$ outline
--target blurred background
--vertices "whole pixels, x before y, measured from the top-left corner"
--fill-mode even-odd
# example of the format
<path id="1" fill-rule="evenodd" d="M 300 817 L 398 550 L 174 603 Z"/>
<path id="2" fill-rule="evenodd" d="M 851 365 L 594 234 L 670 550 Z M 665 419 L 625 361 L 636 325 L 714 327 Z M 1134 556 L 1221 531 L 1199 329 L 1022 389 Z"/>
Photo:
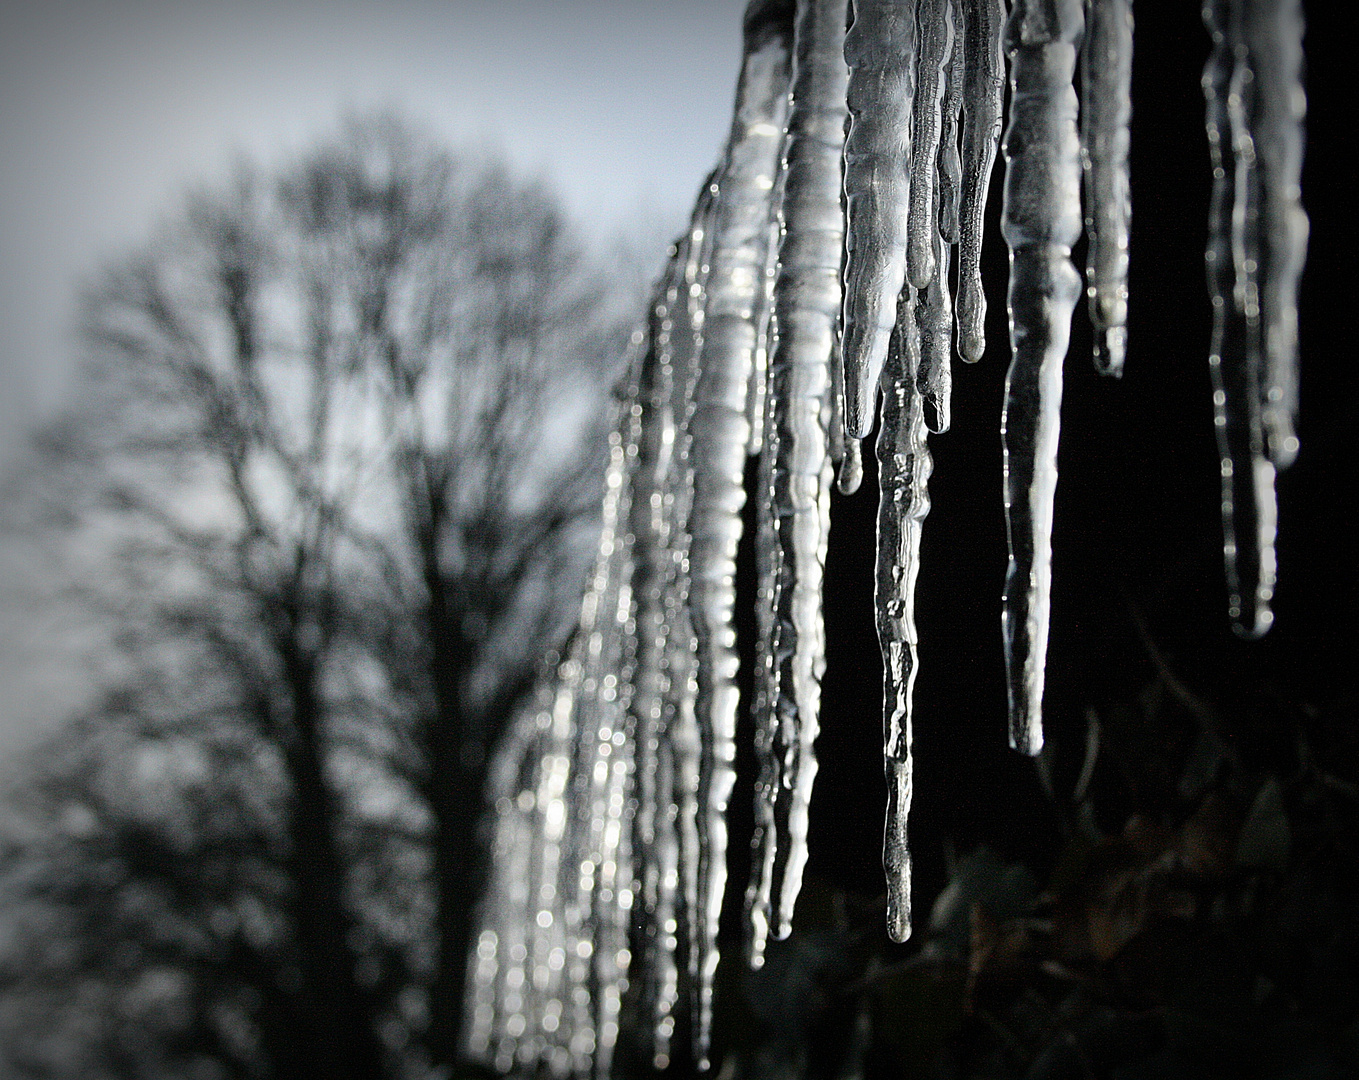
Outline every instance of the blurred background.
<path id="1" fill-rule="evenodd" d="M 726 134 L 739 50 L 740 2 L 236 3 L 85 0 L 0 12 L 0 1075 L 20 1077 L 425 1077 L 469 1074 L 456 1055 L 466 936 L 485 867 L 478 841 L 481 780 L 499 734 L 569 630 L 592 549 L 611 393 L 661 262 Z M 1352 107 L 1338 14 L 1308 11 L 1309 144 L 1303 191 L 1313 230 L 1302 296 L 1302 455 L 1282 480 L 1277 624 L 1263 643 L 1237 641 L 1227 624 L 1207 355 L 1210 319 L 1202 262 L 1209 179 L 1198 78 L 1208 46 L 1194 5 L 1141 5 L 1134 76 L 1132 296 L 1127 375 L 1117 383 L 1094 374 L 1083 310 L 1068 359 L 1047 702 L 1050 747 L 1037 765 L 1006 750 L 998 607 L 1005 562 L 998 427 L 1006 342 L 997 167 L 986 256 L 990 350 L 977 367 L 956 366 L 953 430 L 936 440 L 920 582 L 916 801 L 917 941 L 891 948 L 881 928 L 880 676 L 871 607 L 874 486 L 835 502 L 827 590 L 828 664 L 808 881 L 795 933 L 756 978 L 724 963 L 717 1036 L 725 1076 L 1343 1076 L 1359 1064 L 1359 749 L 1356 741 L 1353 348 L 1342 306 L 1354 288 L 1351 206 L 1359 178 L 1341 153 Z M 743 725 L 725 942 L 735 956 L 754 771 Z M 743 551 L 739 589 L 753 597 L 753 559 Z M 738 627 L 748 674 L 754 618 Z"/>
<path id="2" fill-rule="evenodd" d="M 739 47 L 740 0 L 663 3 L 438 0 L 416 3 L 242 2 L 229 8 L 203 0 L 61 0 L 45 5 L 6 4 L 0 12 L 0 386 L 0 464 L 13 460 L 17 440 L 69 400 L 77 350 L 77 288 L 126 248 L 146 241 L 159 221 L 174 216 L 188 188 L 218 185 L 241 159 L 277 166 L 335 127 L 343 112 L 387 110 L 408 119 L 445 144 L 503 158 L 519 175 L 545 181 L 595 255 L 623 254 L 643 277 L 652 275 L 724 138 Z M 45 702 L 70 690 L 69 669 L 44 676 L 50 649 L 62 645 L 31 622 L 16 638 L 4 627 L 5 700 L 0 705 L 0 753 L 21 745 L 51 711 Z"/>

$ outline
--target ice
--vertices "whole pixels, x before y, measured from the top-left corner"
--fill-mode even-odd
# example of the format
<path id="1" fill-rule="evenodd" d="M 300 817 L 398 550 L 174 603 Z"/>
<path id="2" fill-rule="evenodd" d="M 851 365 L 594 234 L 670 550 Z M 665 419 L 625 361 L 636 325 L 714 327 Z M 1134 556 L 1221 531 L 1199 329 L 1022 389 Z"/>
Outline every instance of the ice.
<path id="1" fill-rule="evenodd" d="M 1246 56 L 1251 69 L 1253 88 L 1249 121 L 1259 177 L 1259 314 L 1263 349 L 1262 408 L 1266 452 L 1277 469 L 1286 468 L 1296 456 L 1298 443 L 1294 430 L 1297 406 L 1297 295 L 1307 246 L 1308 219 L 1300 204 L 1300 180 L 1303 151 L 1303 126 L 1306 104 L 1302 81 L 1302 41 L 1304 26 L 1300 0 L 1243 0 L 1243 26 Z"/>
<path id="2" fill-rule="evenodd" d="M 1128 250 L 1131 207 L 1128 166 L 1133 30 L 1132 0 L 1089 0 L 1087 27 L 1082 49 L 1081 116 L 1082 161 L 1085 181 L 1085 222 L 1088 244 L 1086 277 L 1089 313 L 1094 327 L 1094 357 L 1097 370 L 1116 377 L 1122 373 L 1126 348 Z"/>
<path id="3" fill-rule="evenodd" d="M 847 71 L 843 57 L 845 0 L 809 0 L 799 6 L 795 32 L 795 64 L 782 215 L 784 237 L 775 294 L 775 318 L 780 330 L 771 368 L 770 400 L 782 408 L 770 411 L 760 478 L 760 538 L 757 547 L 759 662 L 755 707 L 756 753 L 761 769 L 756 791 L 754 867 L 747 900 L 750 962 L 759 967 L 768 935 L 787 936 L 806 858 L 807 807 L 815 764 L 812 746 L 818 725 L 819 680 L 824 661 L 820 585 L 828 527 L 834 382 L 843 226 L 840 197 Z"/>
<path id="4" fill-rule="evenodd" d="M 950 424 L 951 365 L 953 314 L 948 282 L 951 246 L 944 242 L 936 229 L 932 238 L 936 271 L 925 289 L 919 292 L 915 311 L 920 337 L 920 357 L 916 375 L 916 385 L 921 396 L 925 422 L 930 431 L 940 433 L 947 431 Z"/>
<path id="5" fill-rule="evenodd" d="M 1305 99 L 1301 83 L 1303 19 L 1297 0 L 1241 0 L 1232 4 L 1210 4 L 1204 12 L 1215 41 L 1214 64 L 1228 83 L 1215 91 L 1225 98 L 1232 160 L 1227 168 L 1235 182 L 1231 196 L 1231 252 L 1234 272 L 1233 300 L 1244 323 L 1244 359 L 1258 394 L 1264 453 L 1277 468 L 1285 468 L 1296 456 L 1296 295 L 1305 252 L 1308 224 L 1298 198 Z"/>
<path id="6" fill-rule="evenodd" d="M 765 432 L 757 476 L 756 589 L 756 629 L 754 685 L 752 708 L 755 759 L 759 770 L 754 793 L 754 832 L 752 838 L 752 871 L 746 897 L 747 931 L 747 961 L 753 969 L 763 966 L 771 919 L 774 852 L 779 841 L 776 819 L 776 804 L 783 794 L 783 761 L 779 752 L 778 716 L 773 706 L 776 698 L 778 671 L 775 656 L 778 647 L 776 611 L 779 564 L 782 554 L 778 539 L 773 471 L 777 447 L 777 433 L 771 409 L 776 397 L 768 393 L 762 422 Z"/>
<path id="7" fill-rule="evenodd" d="M 907 221 L 907 278 L 915 288 L 924 289 L 935 276 L 937 219 L 935 183 L 940 142 L 947 67 L 952 53 L 954 30 L 950 0 L 917 0 L 917 75 L 913 106 L 913 129 L 910 157 L 909 211 Z"/>
<path id="8" fill-rule="evenodd" d="M 1080 292 L 1080 277 L 1070 260 L 1071 248 L 1081 233 L 1080 148 L 1076 127 L 1077 101 L 1072 79 L 1083 26 L 1082 0 L 1022 0 L 1013 8 L 1005 29 L 1005 44 L 1011 60 L 1011 112 L 1003 148 L 1007 163 L 1001 230 L 1012 255 L 1008 302 L 1010 315 L 1012 358 L 1006 381 L 1002 430 L 1004 449 L 1004 497 L 1010 554 L 1002 612 L 1008 691 L 1010 743 L 1024 754 L 1037 754 L 1043 742 L 1041 708 L 1050 605 L 1051 542 L 1063 369 L 1072 313 Z"/>
<path id="9" fill-rule="evenodd" d="M 492 876 L 471 968 L 467 1049 L 498 1071 L 607 1080 L 619 1042 L 660 1070 L 707 1063 L 737 717 L 734 578 L 748 454 L 760 454 L 756 477 L 755 851 L 747 900 L 749 963 L 760 965 L 769 939 L 788 934 L 804 870 L 825 644 L 821 601 L 833 467 L 842 493 L 857 490 L 880 387 L 875 617 L 884 663 L 885 864 L 890 936 L 904 941 L 911 929 L 912 694 L 919 661 L 913 599 L 932 462 L 927 434 L 949 427 L 952 321 L 964 360 L 983 356 L 985 305 L 979 269 L 985 204 L 1002 122 L 1006 52 L 1012 61 L 1002 233 L 1010 251 L 1011 362 L 1005 383 L 1003 488 L 1010 553 L 1002 611 L 1011 743 L 1029 755 L 1040 749 L 1062 369 L 1082 277 L 1070 259 L 1084 220 L 1090 233 L 1086 282 L 1102 371 L 1122 366 L 1129 222 L 1127 136 L 1132 23 L 1129 0 L 1020 0 L 1007 20 L 1002 0 L 859 0 L 847 34 L 845 0 L 787 0 L 755 0 L 748 10 L 735 120 L 722 163 L 703 185 L 688 230 L 674 246 L 619 391 L 606 473 L 600 550 L 566 654 L 530 709 L 513 719 L 488 784 L 495 806 Z M 1275 475 L 1296 454 L 1296 297 L 1308 226 L 1297 196 L 1302 147 L 1301 12 L 1297 0 L 1209 0 L 1204 12 L 1214 45 L 1203 79 L 1214 183 L 1206 264 L 1215 321 L 1210 359 L 1223 482 L 1224 540 L 1232 618 L 1247 637 L 1267 629 L 1274 583 Z M 1081 112 L 1072 80 L 1081 54 Z M 957 304 L 948 288 L 956 257 Z"/>
<path id="10" fill-rule="evenodd" d="M 985 349 L 984 329 L 986 306 L 980 271 L 980 261 L 986 201 L 1001 129 L 1005 82 L 1002 30 L 1005 16 L 1004 0 L 964 0 L 963 32 L 962 157 L 962 186 L 959 213 L 959 259 L 957 311 L 959 355 L 968 362 L 980 361 Z"/>
<path id="11" fill-rule="evenodd" d="M 646 336 L 623 386 L 606 475 L 600 550 L 569 652 L 536 710 L 516 720 L 492 778 L 496 815 L 493 873 L 472 973 L 468 1049 L 502 1071 L 540 1066 L 551 1076 L 607 1075 L 631 978 L 633 944 L 642 956 L 638 994 L 652 1020 L 654 1061 L 667 1061 L 681 989 L 679 940 L 696 907 L 698 740 L 693 711 L 693 639 L 687 623 L 684 541 L 691 485 L 679 432 L 693 409 L 715 186 L 710 181 L 658 287 Z"/>
<path id="12" fill-rule="evenodd" d="M 745 52 L 731 137 L 719 181 L 703 341 L 689 433 L 694 502 L 690 522 L 690 610 L 695 635 L 697 690 L 695 709 L 701 749 L 699 776 L 699 829 L 696 1057 L 705 1063 L 711 1023 L 713 984 L 718 960 L 717 933 L 726 880 L 726 809 L 735 778 L 735 736 L 738 701 L 734 626 L 735 558 L 741 532 L 744 467 L 750 436 L 746 402 L 757 335 L 755 319 L 764 289 L 772 194 L 778 180 L 787 116 L 792 43 L 785 22 L 751 13 L 747 19 Z"/>
<path id="13" fill-rule="evenodd" d="M 676 345 L 682 353 L 689 321 L 679 312 L 688 302 L 688 280 L 693 242 L 692 232 L 682 238 L 660 284 L 652 312 L 649 337 L 650 363 L 644 365 L 638 393 L 641 435 L 634 472 L 630 527 L 634 539 L 633 614 L 636 636 L 628 722 L 635 734 L 633 848 L 639 853 L 634 921 L 645 957 L 641 993 L 654 1028 L 655 1054 L 668 1056 L 667 1023 L 672 1023 L 678 977 L 671 925 L 676 920 L 677 840 L 672 812 L 675 795 L 672 757 L 667 752 L 663 705 L 670 681 L 667 660 L 667 571 L 673 545 L 676 436 L 686 403 L 676 395 Z"/>
<path id="14" fill-rule="evenodd" d="M 675 806 L 679 864 L 677 881 L 684 914 L 681 926 L 687 960 L 686 976 L 691 1000 L 697 980 L 702 924 L 699 866 L 700 834 L 700 767 L 702 750 L 695 705 L 697 694 L 696 642 L 690 610 L 689 577 L 689 518 L 694 491 L 690 438 L 681 437 L 678 444 L 682 462 L 674 492 L 675 541 L 667 573 L 668 660 L 669 690 L 664 707 L 664 719 L 674 762 Z M 686 319 L 683 373 L 685 426 L 690 422 L 703 334 L 707 276 L 710 272 L 716 222 L 718 185 L 715 172 L 702 190 L 695 219 L 697 229 L 693 260 L 687 272 L 689 302 L 682 310 Z"/>
<path id="15" fill-rule="evenodd" d="M 916 44 L 914 5 L 893 0 L 855 0 L 853 21 L 846 36 L 845 57 L 851 71 L 846 100 L 852 121 L 845 145 L 845 191 L 848 217 L 843 334 L 845 401 L 844 426 L 848 437 L 865 438 L 873 426 L 875 395 L 896 316 L 896 302 L 906 276 L 907 214 L 910 201 L 910 168 Z"/>
<path id="16" fill-rule="evenodd" d="M 1214 172 L 1206 261 L 1214 315 L 1213 337 L 1209 360 L 1214 389 L 1215 424 L 1221 460 L 1224 551 L 1230 618 L 1241 635 L 1254 638 L 1268 630 L 1273 618 L 1270 607 L 1275 581 L 1275 465 L 1266 455 L 1258 277 L 1244 265 L 1248 251 L 1257 258 L 1258 179 L 1254 146 L 1240 94 L 1253 82 L 1246 56 L 1240 5 L 1229 0 L 1215 0 L 1204 5 L 1204 18 L 1214 45 L 1202 78 L 1207 108 L 1207 134 Z"/>
<path id="17" fill-rule="evenodd" d="M 776 274 L 780 224 L 778 210 L 784 198 L 783 188 L 785 172 L 780 168 L 776 184 L 768 202 L 770 217 L 768 224 L 770 232 L 765 243 L 766 256 L 761 290 L 759 291 L 754 316 L 756 340 L 752 355 L 752 367 L 747 399 L 747 421 L 750 425 L 751 434 L 748 444 L 748 454 L 753 457 L 761 453 L 763 443 L 765 407 L 768 379 L 768 361 L 773 348 L 774 324 L 772 319 L 774 283 Z"/>
<path id="18" fill-rule="evenodd" d="M 809 804 L 817 765 L 813 746 L 819 726 L 820 682 L 825 664 L 821 587 L 827 548 L 832 471 L 827 424 L 831 412 L 832 366 L 841 299 L 840 272 L 844 230 L 840 201 L 847 70 L 843 56 L 845 0 L 817 0 L 799 7 L 794 98 L 787 158 L 787 186 L 783 207 L 784 235 L 774 301 L 779 336 L 770 371 L 770 390 L 779 407 L 771 411 L 776 433 L 772 478 L 779 551 L 775 598 L 776 674 L 772 704 L 779 737 L 776 751 L 786 762 L 774 815 L 777 835 L 772 868 L 775 937 L 787 937 L 806 862 Z"/>
<path id="19" fill-rule="evenodd" d="M 959 125 L 963 96 L 964 59 L 963 30 L 963 12 L 961 0 L 951 0 L 951 17 L 953 28 L 950 53 L 944 72 L 944 94 L 941 109 L 941 121 L 936 181 L 939 228 L 942 238 L 951 245 L 959 242 L 959 201 L 961 196 L 962 166 L 959 148 Z"/>
<path id="20" fill-rule="evenodd" d="M 895 343 L 888 360 L 877 449 L 880 488 L 875 595 L 876 621 L 884 668 L 884 761 L 888 798 L 882 855 L 888 890 L 887 927 L 893 941 L 905 941 L 911 933 L 911 863 L 906 830 L 912 791 L 912 697 L 917 668 L 917 631 L 914 619 L 914 589 L 919 566 L 919 546 L 923 522 L 930 508 L 926 485 L 932 468 L 921 399 L 910 373 L 918 352 L 911 290 L 908 285 Z"/>
<path id="21" fill-rule="evenodd" d="M 837 488 L 842 494 L 853 495 L 861 486 L 863 475 L 862 447 L 859 439 L 848 439 L 845 444 L 845 452 L 837 478 Z"/>

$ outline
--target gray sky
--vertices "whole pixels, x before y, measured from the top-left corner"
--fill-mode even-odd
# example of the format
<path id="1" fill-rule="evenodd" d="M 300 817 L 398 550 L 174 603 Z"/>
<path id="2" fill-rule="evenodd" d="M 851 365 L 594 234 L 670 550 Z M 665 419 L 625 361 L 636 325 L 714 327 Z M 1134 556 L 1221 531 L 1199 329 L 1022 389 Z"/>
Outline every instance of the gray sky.
<path id="1" fill-rule="evenodd" d="M 221 177 L 238 153 L 270 160 L 304 145 L 350 109 L 396 108 L 450 140 L 500 147 L 521 169 L 548 177 L 583 224 L 604 237 L 639 225 L 649 234 L 679 224 L 726 134 L 738 59 L 741 0 L 74 0 L 12 0 L 0 4 L 0 467 L 22 428 L 56 409 L 68 380 L 74 284 L 106 258 L 143 238 L 189 186 Z M 0 619 L 0 759 L 32 738 L 43 717 L 59 717 L 81 693 L 78 627 L 65 626 L 54 611 L 49 621 Z M 6 564 L 0 574 L 23 576 L 22 566 Z"/>
<path id="2" fill-rule="evenodd" d="M 741 0 L 137 0 L 10 0 L 0 12 L 0 404 L 0 445 L 20 418 L 53 405 L 68 355 L 73 282 L 105 256 L 141 238 L 188 184 L 216 178 L 239 152 L 268 159 L 304 144 L 348 109 L 395 107 L 450 139 L 500 146 L 521 168 L 548 176 L 579 218 L 605 234 L 638 222 L 679 221 L 724 137 L 737 70 Z"/>

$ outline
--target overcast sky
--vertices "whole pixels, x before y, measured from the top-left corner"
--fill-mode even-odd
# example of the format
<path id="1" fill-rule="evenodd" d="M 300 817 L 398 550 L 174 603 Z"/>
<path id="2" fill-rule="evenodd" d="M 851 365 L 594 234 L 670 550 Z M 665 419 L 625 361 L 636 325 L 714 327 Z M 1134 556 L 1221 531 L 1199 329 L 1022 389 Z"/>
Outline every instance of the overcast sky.
<path id="1" fill-rule="evenodd" d="M 604 236 L 635 223 L 679 221 L 725 135 L 736 72 L 742 0 L 230 0 L 45 0 L 41 3 L 6 2 L 0 12 L 0 406 L 0 437 L 58 397 L 68 356 L 73 282 L 110 254 L 140 239 L 188 185 L 220 176 L 236 153 L 271 159 L 305 144 L 347 109 L 397 108 L 450 139 L 500 146 L 523 169 L 549 177 L 578 217 Z"/>
<path id="2" fill-rule="evenodd" d="M 304 146 L 348 110 L 396 108 L 450 140 L 499 147 L 523 170 L 547 177 L 581 221 L 604 238 L 642 223 L 647 236 L 681 221 L 727 130 L 738 59 L 741 0 L 71 0 L 0 3 L 0 468 L 23 427 L 57 408 L 70 369 L 74 284 L 111 255 L 140 241 L 191 185 L 215 180 L 241 152 L 267 161 Z M 76 653 L 54 654 L 53 641 L 79 643 L 75 627 L 45 624 L 41 613 L 0 623 L 0 758 L 32 738 L 42 717 L 56 717 L 85 680 L 75 678 Z"/>

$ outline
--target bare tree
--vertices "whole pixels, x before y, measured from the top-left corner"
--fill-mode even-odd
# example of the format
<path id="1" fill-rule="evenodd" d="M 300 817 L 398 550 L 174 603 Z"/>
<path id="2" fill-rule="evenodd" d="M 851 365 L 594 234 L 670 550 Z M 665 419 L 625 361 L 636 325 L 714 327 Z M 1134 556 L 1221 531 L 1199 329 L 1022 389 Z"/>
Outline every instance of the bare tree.
<path id="1" fill-rule="evenodd" d="M 517 181 L 501 166 L 450 157 L 394 119 L 359 121 L 275 178 L 243 167 L 227 191 L 197 196 L 157 243 L 104 274 L 86 304 L 90 362 L 85 404 L 48 448 L 48 480 L 85 553 L 101 551 L 99 578 L 82 595 L 111 614 L 137 669 L 116 709 L 101 706 L 86 723 L 139 731 L 138 740 L 245 743 L 279 791 L 257 831 L 287 884 L 271 896 L 288 928 L 289 946 L 231 952 L 230 934 L 209 952 L 233 957 L 232 980 L 259 969 L 251 1009 L 256 1058 L 274 1075 L 370 1078 L 391 1070 L 407 1028 L 434 1066 L 455 1061 L 471 914 L 486 868 L 477 838 L 485 755 L 565 627 L 597 506 L 596 443 L 623 309 L 544 190 Z M 122 812 L 83 783 L 69 793 L 115 848 L 129 839 Z M 190 828 L 174 813 L 157 818 L 161 831 Z M 212 797 L 239 802 L 244 781 Z"/>

